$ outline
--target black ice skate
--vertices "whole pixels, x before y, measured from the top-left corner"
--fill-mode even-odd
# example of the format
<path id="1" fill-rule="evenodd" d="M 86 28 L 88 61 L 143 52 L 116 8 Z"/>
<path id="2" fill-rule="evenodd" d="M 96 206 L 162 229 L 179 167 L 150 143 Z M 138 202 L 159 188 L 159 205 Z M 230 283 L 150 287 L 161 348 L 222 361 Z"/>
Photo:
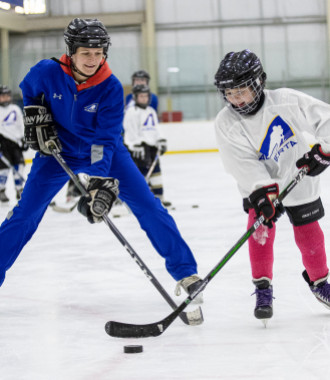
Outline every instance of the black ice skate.
<path id="1" fill-rule="evenodd" d="M 328 275 L 316 281 L 312 282 L 309 277 L 306 270 L 302 273 L 304 279 L 305 279 L 309 286 L 312 292 L 318 301 L 323 304 L 326 308 L 330 309 L 330 284 L 327 283 L 327 279 L 329 275 L 330 274 L 326 274 Z"/>
<path id="2" fill-rule="evenodd" d="M 175 289 L 175 293 L 178 297 L 181 293 L 181 285 L 188 295 L 189 295 L 199 287 L 202 281 L 200 277 L 195 274 L 188 277 L 186 277 L 179 281 L 178 282 Z M 192 303 L 199 304 L 203 303 L 203 294 L 199 293 L 196 297 L 192 302 Z"/>
<path id="3" fill-rule="evenodd" d="M 273 290 L 270 279 L 266 277 L 263 277 L 259 279 L 253 279 L 253 282 L 256 287 L 256 291 L 252 294 L 256 294 L 256 306 L 254 310 L 254 314 L 256 318 L 262 321 L 265 327 L 266 327 L 269 320 L 273 315 Z"/>
<path id="4" fill-rule="evenodd" d="M 5 193 L 5 189 L 1 189 L 3 190 L 0 190 L 0 202 L 3 203 L 7 203 L 9 202 L 9 198 L 7 197 Z"/>

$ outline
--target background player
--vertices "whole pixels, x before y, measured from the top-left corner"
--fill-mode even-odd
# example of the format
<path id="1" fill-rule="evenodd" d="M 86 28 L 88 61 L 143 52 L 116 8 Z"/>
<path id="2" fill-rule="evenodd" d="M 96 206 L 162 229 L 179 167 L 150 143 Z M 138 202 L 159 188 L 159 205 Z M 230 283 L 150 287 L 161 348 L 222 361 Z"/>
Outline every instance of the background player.
<path id="1" fill-rule="evenodd" d="M 139 71 L 134 72 L 132 76 L 132 89 L 137 85 L 144 85 L 149 86 L 150 76 L 147 72 L 143 70 L 139 70 Z M 158 98 L 156 94 L 151 93 L 151 96 L 149 105 L 158 113 Z M 134 97 L 133 92 L 129 94 L 128 94 L 125 101 L 126 107 L 130 107 L 130 106 L 134 105 Z"/>
<path id="2" fill-rule="evenodd" d="M 167 149 L 167 139 L 161 138 L 158 125 L 158 120 L 156 112 L 151 106 L 149 106 L 151 95 L 149 87 L 142 84 L 140 84 L 133 87 L 133 91 L 134 106 L 127 108 L 125 113 L 123 126 L 125 132 L 124 137 L 124 141 L 130 152 L 134 161 L 144 177 L 146 176 L 157 154 L 163 155 Z M 150 188 L 156 197 L 160 199 L 165 207 L 171 206 L 171 203 L 163 199 L 163 189 L 160 163 L 159 158 L 155 167 L 148 181 Z"/>
<path id="3" fill-rule="evenodd" d="M 325 214 L 320 197 L 319 174 L 330 165 L 330 106 L 319 100 L 292 89 L 265 90 L 266 74 L 258 57 L 248 49 L 238 52 L 230 52 L 222 60 L 215 76 L 215 84 L 227 105 L 217 116 L 215 124 L 219 151 L 226 170 L 234 176 L 243 199 L 243 206 L 248 215 L 248 229 L 254 223 L 256 216 L 262 214 L 266 217 L 265 225 L 259 228 L 248 241 L 253 281 L 256 287 L 256 299 L 255 318 L 267 320 L 273 315 L 273 290 L 272 286 L 273 270 L 273 249 L 276 227 L 274 223 L 285 210 L 292 224 L 296 243 L 301 253 L 304 268 L 303 276 L 316 298 L 326 306 L 330 307 L 330 285 L 326 282 L 329 273 L 325 249 L 324 236 L 318 221 Z M 308 175 L 285 199 L 275 210 L 272 201 L 292 179 L 296 173 L 296 161 L 298 167 L 308 166 L 310 170 Z M 318 142 L 311 150 L 303 132 L 312 133 Z"/>
<path id="4" fill-rule="evenodd" d="M 7 181 L 10 170 L 8 163 L 12 166 L 13 177 L 17 200 L 19 200 L 23 189 L 24 183 L 23 177 L 25 164 L 22 152 L 28 149 L 28 148 L 24 141 L 24 132 L 23 115 L 21 109 L 16 105 L 12 103 L 12 98 L 10 89 L 4 85 L 0 85 L 0 201 L 2 203 L 6 203 L 10 201 L 5 192 Z M 4 157 L 5 163 L 1 158 Z"/>

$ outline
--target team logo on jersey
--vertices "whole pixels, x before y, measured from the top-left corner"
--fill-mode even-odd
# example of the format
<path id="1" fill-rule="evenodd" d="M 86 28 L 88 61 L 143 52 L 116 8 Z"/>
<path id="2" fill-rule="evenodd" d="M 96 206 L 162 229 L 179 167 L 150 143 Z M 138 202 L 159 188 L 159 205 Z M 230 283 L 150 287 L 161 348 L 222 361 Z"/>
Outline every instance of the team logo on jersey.
<path id="1" fill-rule="evenodd" d="M 290 140 L 295 134 L 289 125 L 278 115 L 273 119 L 268 128 L 266 135 L 261 144 L 259 151 L 261 154 L 259 160 L 264 160 L 273 159 L 278 162 L 279 157 L 285 150 L 289 149 L 297 143 L 294 141 Z"/>
<path id="2" fill-rule="evenodd" d="M 15 122 L 17 119 L 17 115 L 15 110 L 13 110 L 4 118 L 3 123 L 3 125 L 7 124 L 11 124 Z"/>
<path id="3" fill-rule="evenodd" d="M 149 113 L 144 123 L 143 124 L 143 129 L 146 130 L 150 130 L 155 128 L 155 121 L 152 113 Z"/>
<path id="4" fill-rule="evenodd" d="M 53 96 L 54 99 L 59 98 L 57 99 L 61 100 L 63 95 L 62 94 L 56 95 L 58 94 L 54 93 Z"/>
<path id="5" fill-rule="evenodd" d="M 98 103 L 94 103 L 90 105 L 89 105 L 84 108 L 85 111 L 94 113 L 96 112 L 98 107 Z"/>

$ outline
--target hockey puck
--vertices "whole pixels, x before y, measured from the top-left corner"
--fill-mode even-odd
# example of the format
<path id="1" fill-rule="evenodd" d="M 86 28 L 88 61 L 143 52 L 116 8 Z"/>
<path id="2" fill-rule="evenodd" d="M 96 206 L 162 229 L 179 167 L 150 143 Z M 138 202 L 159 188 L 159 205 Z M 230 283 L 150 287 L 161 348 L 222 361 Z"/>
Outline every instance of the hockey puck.
<path id="1" fill-rule="evenodd" d="M 192 208 L 199 208 L 199 206 L 197 205 L 192 205 Z"/>
<path id="2" fill-rule="evenodd" d="M 143 352 L 143 346 L 141 345 L 127 345 L 125 346 L 124 347 L 124 353 L 139 353 Z"/>

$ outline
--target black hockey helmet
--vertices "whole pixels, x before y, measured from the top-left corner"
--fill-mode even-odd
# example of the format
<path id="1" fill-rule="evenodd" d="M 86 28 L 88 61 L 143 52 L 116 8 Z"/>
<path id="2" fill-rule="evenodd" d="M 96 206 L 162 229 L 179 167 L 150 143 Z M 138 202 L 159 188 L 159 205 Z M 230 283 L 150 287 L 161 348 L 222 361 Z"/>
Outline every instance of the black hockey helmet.
<path id="1" fill-rule="evenodd" d="M 134 100 L 136 105 L 141 108 L 146 108 L 150 103 L 151 99 L 151 95 L 150 88 L 146 85 L 139 84 L 139 85 L 134 86 L 132 90 Z M 141 93 L 147 93 L 148 95 L 148 103 L 146 104 L 142 104 L 138 102 L 138 94 L 140 94 Z"/>
<path id="2" fill-rule="evenodd" d="M 9 102 L 8 100 L 4 101 L 0 101 L 0 106 L 6 106 L 10 104 L 11 102 L 11 91 L 8 86 L 4 85 L 0 85 L 0 95 L 8 95 L 10 98 Z"/>
<path id="3" fill-rule="evenodd" d="M 87 19 L 75 18 L 70 22 L 68 26 L 64 32 L 64 39 L 67 46 L 67 55 L 72 56 L 76 51 L 78 47 L 103 48 L 104 55 L 107 56 L 108 49 L 111 44 L 109 35 L 106 28 L 102 22 L 97 19 Z"/>
<path id="4" fill-rule="evenodd" d="M 149 84 L 150 76 L 147 72 L 143 70 L 139 70 L 139 71 L 134 72 L 132 76 L 132 85 L 134 85 L 134 80 L 140 78 L 145 79 L 147 83 L 148 84 Z"/>
<path id="5" fill-rule="evenodd" d="M 255 94 L 253 102 L 249 103 L 242 107 L 232 107 L 238 112 L 244 114 L 253 113 L 258 107 L 265 85 L 267 76 L 263 69 L 260 59 L 254 53 L 247 49 L 239 52 L 229 52 L 220 63 L 220 65 L 215 75 L 215 83 L 214 83 L 223 96 L 226 101 L 226 89 L 233 89 L 250 87 Z"/>

